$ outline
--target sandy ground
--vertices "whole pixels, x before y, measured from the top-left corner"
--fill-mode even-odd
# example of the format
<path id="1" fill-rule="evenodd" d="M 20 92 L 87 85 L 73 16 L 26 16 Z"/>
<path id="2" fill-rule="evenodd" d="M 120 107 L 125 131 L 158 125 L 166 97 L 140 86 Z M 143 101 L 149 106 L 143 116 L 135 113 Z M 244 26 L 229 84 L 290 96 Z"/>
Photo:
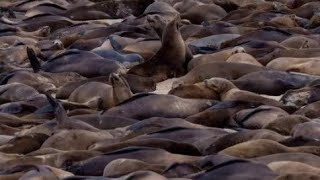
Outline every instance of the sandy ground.
<path id="1" fill-rule="evenodd" d="M 172 84 L 176 79 L 177 78 L 171 78 L 173 79 L 169 79 L 165 81 L 161 82 L 157 84 L 156 91 L 154 91 L 154 93 L 161 94 L 166 94 L 171 90 Z"/>

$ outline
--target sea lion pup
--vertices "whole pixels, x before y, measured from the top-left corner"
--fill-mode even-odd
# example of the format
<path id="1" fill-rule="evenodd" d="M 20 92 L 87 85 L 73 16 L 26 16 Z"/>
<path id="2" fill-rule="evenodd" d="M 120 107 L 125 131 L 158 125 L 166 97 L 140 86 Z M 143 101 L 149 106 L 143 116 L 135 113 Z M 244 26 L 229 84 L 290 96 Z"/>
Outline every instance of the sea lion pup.
<path id="1" fill-rule="evenodd" d="M 128 72 L 128 74 L 136 74 L 136 75 L 152 77 L 156 82 L 162 81 L 172 77 L 177 77 L 182 75 L 185 73 L 186 53 L 186 49 L 185 44 L 180 33 L 178 24 L 180 20 L 180 16 L 178 16 L 169 23 L 163 33 L 162 38 L 162 45 L 159 51 L 151 59 L 146 62 L 133 67 Z"/>
<path id="2" fill-rule="evenodd" d="M 284 105 L 275 100 L 267 98 L 251 92 L 238 89 L 233 83 L 226 79 L 222 78 L 213 78 L 203 81 L 206 85 L 206 87 L 216 92 L 220 97 L 219 99 L 222 101 L 239 101 L 248 102 L 259 103 L 272 106 L 282 106 Z"/>
<path id="3" fill-rule="evenodd" d="M 245 49 L 241 47 L 233 47 L 235 48 L 226 49 L 215 53 L 202 55 L 198 57 L 193 58 L 188 64 L 188 69 L 189 71 L 197 66 L 214 62 L 223 62 L 225 61 L 233 55 L 238 53 L 245 52 Z"/>
<path id="4" fill-rule="evenodd" d="M 251 140 L 260 139 L 267 139 L 272 140 L 278 142 L 286 139 L 285 137 L 277 133 L 270 130 L 258 129 L 260 130 L 247 130 L 234 133 L 228 134 L 219 138 L 215 141 L 205 150 L 205 154 L 213 154 L 223 150 L 234 145 Z"/>
<path id="5" fill-rule="evenodd" d="M 119 116 L 136 119 L 140 120 L 152 117 L 182 118 L 195 114 L 209 107 L 217 101 L 212 100 L 198 99 L 185 99 L 177 97 L 172 95 L 144 94 L 133 96 L 133 97 L 115 107 L 109 109 L 103 114 L 114 116 Z"/>
<path id="6" fill-rule="evenodd" d="M 268 167 L 278 174 L 280 175 L 289 174 L 308 173 L 320 176 L 320 169 L 316 167 L 311 166 L 307 164 L 298 162 L 290 161 L 279 161 L 277 162 L 273 162 L 268 164 Z"/>
<path id="7" fill-rule="evenodd" d="M 299 58 L 281 57 L 283 58 L 278 58 L 273 60 L 266 65 L 266 67 L 277 70 L 289 72 L 298 72 L 313 75 L 320 75 L 319 67 L 320 63 L 320 58 Z"/>
<path id="8" fill-rule="evenodd" d="M 145 162 L 139 160 L 131 159 L 121 159 L 121 158 L 110 162 L 105 168 L 103 174 L 104 177 L 109 177 L 114 178 L 122 176 L 130 173 L 135 172 L 139 170 L 149 170 L 158 173 L 162 173 L 166 168 L 165 166 L 161 165 L 153 164 L 149 164 Z"/>
<path id="9" fill-rule="evenodd" d="M 196 67 L 191 70 L 185 75 L 179 78 L 173 82 L 172 88 L 175 88 L 181 85 L 186 84 L 193 84 L 195 83 L 204 81 L 205 79 L 209 79 L 215 77 L 219 77 L 231 80 L 237 79 L 246 74 L 258 71 L 264 71 L 268 68 L 256 66 L 248 64 L 238 63 L 218 62 L 216 63 L 212 63 L 200 65 Z"/>
<path id="10" fill-rule="evenodd" d="M 319 155 L 319 147 L 315 146 L 292 147 L 288 147 L 281 144 L 277 142 L 272 140 L 263 139 L 259 139 L 257 140 L 252 140 L 235 145 L 227 148 L 219 152 L 225 154 L 241 158 L 253 158 L 260 157 L 268 155 L 280 153 L 299 152 L 309 153 L 317 155 Z"/>
<path id="11" fill-rule="evenodd" d="M 104 83 L 96 82 L 89 82 L 85 84 L 80 86 L 71 93 L 68 99 L 68 101 L 88 104 L 89 107 L 99 109 L 108 109 L 132 97 L 133 95 L 127 82 L 123 77 L 117 74 L 112 73 L 109 79 L 110 85 Z"/>
<path id="12" fill-rule="evenodd" d="M 298 115 L 290 115 L 286 116 L 280 117 L 274 120 L 262 127 L 262 128 L 267 129 L 269 129 L 284 135 L 290 135 L 292 131 L 293 128 L 297 125 L 302 123 L 311 121 L 310 119 L 304 116 Z"/>
<path id="13" fill-rule="evenodd" d="M 318 76 L 312 76 L 300 74 L 284 72 L 282 71 L 271 70 L 269 71 L 263 71 L 253 72 L 245 75 L 235 80 L 231 80 L 232 83 L 236 85 L 239 89 L 248 91 L 260 94 L 264 94 L 274 96 L 278 96 L 283 94 L 289 90 L 293 89 L 297 89 L 301 88 L 305 86 L 309 83 L 319 78 Z"/>

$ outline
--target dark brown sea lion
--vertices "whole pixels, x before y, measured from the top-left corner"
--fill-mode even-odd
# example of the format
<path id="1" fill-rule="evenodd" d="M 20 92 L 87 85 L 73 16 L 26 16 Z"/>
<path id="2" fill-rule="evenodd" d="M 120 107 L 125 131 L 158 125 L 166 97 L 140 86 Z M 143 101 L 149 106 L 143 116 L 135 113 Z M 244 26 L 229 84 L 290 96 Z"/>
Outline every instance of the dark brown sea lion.
<path id="1" fill-rule="evenodd" d="M 258 71 L 262 71 L 267 70 L 266 68 L 247 64 L 221 62 L 223 63 L 212 63 L 201 65 L 197 67 L 196 67 L 190 71 L 185 75 L 179 78 L 173 83 L 172 87 L 175 88 L 181 85 L 186 84 L 192 84 L 203 81 L 206 79 L 209 79 L 213 77 L 219 77 L 231 80 L 239 78 L 244 75 L 250 73 Z"/>
<path id="2" fill-rule="evenodd" d="M 182 38 L 180 33 L 178 23 L 181 17 L 177 17 L 169 23 L 166 28 L 162 36 L 162 45 L 159 51 L 151 59 L 146 62 L 136 66 L 132 68 L 128 71 L 128 74 L 134 74 L 142 76 L 148 76 L 153 78 L 157 82 L 165 80 L 171 77 L 175 77 L 183 75 L 185 73 L 186 59 L 185 54 L 186 56 L 186 49 L 185 44 Z"/>

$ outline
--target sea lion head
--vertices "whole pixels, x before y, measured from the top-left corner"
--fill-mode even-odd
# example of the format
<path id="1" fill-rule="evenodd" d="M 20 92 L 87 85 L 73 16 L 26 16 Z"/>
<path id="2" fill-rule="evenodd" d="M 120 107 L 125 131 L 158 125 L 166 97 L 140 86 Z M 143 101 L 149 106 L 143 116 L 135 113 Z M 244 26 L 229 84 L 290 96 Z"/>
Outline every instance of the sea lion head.
<path id="1" fill-rule="evenodd" d="M 246 53 L 245 49 L 243 47 L 237 46 L 238 47 L 234 47 L 232 50 L 231 55 L 233 55 L 239 53 Z"/>
<path id="2" fill-rule="evenodd" d="M 233 83 L 226 79 L 222 78 L 210 78 L 212 79 L 204 80 L 204 84 L 205 82 L 206 87 L 211 89 L 218 93 L 223 93 L 235 88 L 237 87 L 233 84 Z"/>
<path id="3" fill-rule="evenodd" d="M 121 75 L 120 74 L 112 73 L 109 78 L 109 82 L 110 82 L 113 88 L 113 93 L 115 104 L 118 104 L 132 97 L 133 95 L 133 94 L 128 83 L 125 78 Z"/>

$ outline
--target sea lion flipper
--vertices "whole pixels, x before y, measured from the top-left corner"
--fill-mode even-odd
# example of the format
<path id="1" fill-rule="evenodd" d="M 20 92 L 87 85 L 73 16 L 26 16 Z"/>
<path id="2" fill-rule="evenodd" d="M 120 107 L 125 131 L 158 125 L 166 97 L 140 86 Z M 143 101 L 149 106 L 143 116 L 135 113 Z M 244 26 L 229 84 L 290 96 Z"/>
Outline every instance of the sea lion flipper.
<path id="1" fill-rule="evenodd" d="M 34 73 L 38 73 L 41 69 L 41 65 L 33 49 L 29 47 L 27 47 L 27 52 L 28 58 L 32 67 L 32 68 L 34 72 Z"/>
<path id="2" fill-rule="evenodd" d="M 47 93 L 43 93 L 46 95 L 48 101 L 53 108 L 54 108 L 56 120 L 59 123 L 57 124 L 62 124 L 67 118 L 67 114 L 64 108 L 60 102 L 56 99 L 51 96 L 51 95 Z"/>

